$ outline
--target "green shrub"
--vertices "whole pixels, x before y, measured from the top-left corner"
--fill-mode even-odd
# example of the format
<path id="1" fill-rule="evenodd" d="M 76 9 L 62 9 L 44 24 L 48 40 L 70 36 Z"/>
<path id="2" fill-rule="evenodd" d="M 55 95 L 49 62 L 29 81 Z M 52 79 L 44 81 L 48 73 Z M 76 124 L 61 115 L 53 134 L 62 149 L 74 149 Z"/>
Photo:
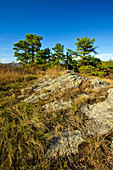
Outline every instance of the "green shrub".
<path id="1" fill-rule="evenodd" d="M 81 66 L 79 69 L 79 71 L 80 73 L 92 75 L 92 73 L 95 69 L 95 67 L 90 65 L 86 65 L 88 66 Z"/>
<path id="2" fill-rule="evenodd" d="M 97 72 L 99 77 L 104 77 L 108 74 L 107 73 L 103 71 L 99 71 Z"/>

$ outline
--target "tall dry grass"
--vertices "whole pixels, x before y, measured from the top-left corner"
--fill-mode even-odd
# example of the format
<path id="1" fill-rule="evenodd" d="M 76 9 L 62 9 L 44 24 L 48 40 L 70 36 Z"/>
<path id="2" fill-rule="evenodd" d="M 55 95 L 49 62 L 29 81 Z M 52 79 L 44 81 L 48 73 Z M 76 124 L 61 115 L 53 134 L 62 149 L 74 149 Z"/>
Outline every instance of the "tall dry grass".
<path id="1" fill-rule="evenodd" d="M 41 109 L 42 103 L 33 104 L 17 103 L 15 97 L 16 96 L 10 96 L 0 108 L 0 170 L 16 170 L 21 169 L 26 170 L 37 169 L 60 169 L 64 170 L 79 169 L 94 170 L 104 170 L 109 169 L 108 155 L 111 156 L 110 149 L 111 139 L 113 136 L 113 131 L 109 132 L 106 136 L 89 136 L 85 134 L 85 138 L 86 142 L 82 143 L 79 147 L 79 152 L 75 155 L 71 155 L 63 157 L 59 155 L 55 158 L 47 159 L 46 152 L 51 143 L 51 139 L 57 134 L 61 133 L 64 127 L 70 127 L 74 129 L 86 128 L 85 119 L 84 115 L 80 111 L 80 107 L 86 103 L 89 102 L 89 98 L 85 98 L 79 95 L 86 91 L 83 84 L 79 90 L 72 89 L 74 90 L 69 89 L 58 94 L 53 94 L 49 100 L 54 101 L 61 98 L 68 101 L 70 99 L 76 96 L 77 98 L 72 108 L 73 109 L 52 112 L 48 109 L 48 113 L 44 113 Z M 0 83 L 18 82 L 21 76 L 24 78 L 31 75 L 39 76 L 48 75 L 53 75 L 57 76 L 61 74 L 62 68 L 54 67 L 56 68 L 44 70 L 44 72 L 35 67 L 25 68 L 21 67 L 3 66 L 0 69 Z M 96 99 L 97 92 L 95 91 L 91 100 Z M 85 129 L 82 131 L 85 133 Z M 41 101 L 44 102 L 49 102 L 47 101 Z M 1 77 L 1 73 L 3 74 Z"/>
<path id="2" fill-rule="evenodd" d="M 27 68 L 26 66 L 26 68 L 23 66 L 10 65 L 0 64 L 0 84 L 5 84 L 12 83 L 21 82 L 25 81 L 26 83 L 26 78 L 27 80 L 29 76 L 35 76 L 35 77 L 40 74 L 40 70 L 36 67 L 32 66 Z"/>
<path id="3" fill-rule="evenodd" d="M 1 83 L 16 82 L 19 80 L 20 80 L 20 78 L 26 74 L 26 73 L 25 69 L 24 69 L 20 67 L 15 66 L 5 65 L 4 64 L 2 65 L 1 63 L 0 68 L 0 81 Z"/>

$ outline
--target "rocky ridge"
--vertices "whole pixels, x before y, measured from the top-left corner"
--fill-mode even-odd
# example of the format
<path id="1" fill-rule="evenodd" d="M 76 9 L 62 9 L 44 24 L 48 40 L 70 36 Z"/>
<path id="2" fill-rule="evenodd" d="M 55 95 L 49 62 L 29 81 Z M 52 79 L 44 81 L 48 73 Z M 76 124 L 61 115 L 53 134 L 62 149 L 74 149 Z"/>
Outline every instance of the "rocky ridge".
<path id="1" fill-rule="evenodd" d="M 92 87 L 92 90 L 98 89 L 109 88 L 108 90 L 106 89 L 108 95 L 106 99 L 104 95 L 101 97 L 105 98 L 104 101 L 92 104 L 85 104 L 87 105 L 81 107 L 80 110 L 88 119 L 87 124 L 87 134 L 98 135 L 96 134 L 103 135 L 104 135 L 110 131 L 113 127 L 113 89 L 111 84 L 107 82 L 100 79 L 92 79 L 89 77 L 84 77 L 79 75 L 72 71 L 68 70 L 63 72 L 62 71 L 62 75 L 56 78 L 52 78 L 48 76 L 43 77 L 38 79 L 37 82 L 30 87 L 25 88 L 27 89 L 22 89 L 22 95 L 18 96 L 19 100 L 20 98 L 22 102 L 33 103 L 35 103 L 41 100 L 45 100 L 49 101 L 50 97 L 54 94 L 54 92 L 58 94 L 62 92 L 63 90 L 64 94 L 67 89 L 73 90 L 71 89 L 77 89 L 81 88 L 82 85 L 84 85 L 89 82 Z M 60 136 L 57 136 L 51 140 L 51 144 L 47 152 L 47 157 L 53 157 L 60 153 L 60 155 L 76 154 L 78 151 L 78 145 L 85 140 L 85 138 L 83 134 L 81 129 L 75 130 L 68 128 L 64 127 L 64 129 Z M 76 97 L 68 100 L 59 99 L 54 101 L 47 102 L 47 103 L 42 105 L 42 109 L 44 112 L 48 111 L 48 110 L 52 112 L 72 108 L 73 105 L 76 100 Z M 31 92 L 29 96 L 26 95 L 26 91 L 30 91 Z M 91 95 L 86 93 L 85 95 L 83 94 L 79 94 L 88 97 Z M 112 141 L 111 146 L 111 147 L 113 153 L 113 146 Z M 87 85 L 85 89 L 88 89 Z"/>

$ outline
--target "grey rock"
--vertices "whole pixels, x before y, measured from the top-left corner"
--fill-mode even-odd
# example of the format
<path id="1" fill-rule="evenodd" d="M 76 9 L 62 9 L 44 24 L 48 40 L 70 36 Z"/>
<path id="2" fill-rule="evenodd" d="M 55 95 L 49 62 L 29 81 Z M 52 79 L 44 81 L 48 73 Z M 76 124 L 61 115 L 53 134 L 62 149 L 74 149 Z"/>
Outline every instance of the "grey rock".
<path id="1" fill-rule="evenodd" d="M 89 119 L 90 119 L 88 123 L 89 133 L 95 133 L 100 134 L 102 135 L 107 133 L 113 126 L 113 88 L 108 90 L 108 96 L 106 100 L 102 102 L 96 103 L 98 104 L 89 105 L 89 104 L 82 107 L 81 106 L 81 111 L 86 115 L 87 115 Z"/>
<path id="2" fill-rule="evenodd" d="M 44 89 L 44 90 L 48 91 L 52 93 L 54 91 L 60 91 L 64 90 L 68 88 L 78 88 L 84 80 L 85 81 L 86 81 L 90 78 L 86 77 L 82 77 L 77 74 L 76 74 L 72 71 L 68 70 L 70 71 L 67 71 L 67 73 L 60 76 L 54 79 L 47 79 L 38 83 L 39 87 L 36 88 L 35 91 L 38 92 Z"/>
<path id="3" fill-rule="evenodd" d="M 25 94 L 21 95 L 17 97 L 18 99 L 26 97 L 28 95 L 23 95 Z"/>
<path id="4" fill-rule="evenodd" d="M 67 74 L 64 74 L 54 79 L 48 77 L 48 76 L 43 79 L 42 78 L 37 82 L 36 82 L 34 86 L 26 88 L 25 90 L 32 90 L 38 93 L 39 93 L 39 98 L 42 99 L 47 99 L 50 93 L 51 95 L 53 92 L 57 92 L 64 91 L 69 88 L 69 89 L 78 88 L 79 88 L 83 81 L 86 81 L 90 78 L 86 77 L 82 77 L 77 74 L 75 74 L 72 70 L 71 72 L 70 70 L 65 73 Z M 32 95 L 28 97 L 29 98 L 24 100 L 24 101 L 29 102 L 36 102 L 38 99 L 37 95 L 33 95 L 32 93 Z"/>
<path id="5" fill-rule="evenodd" d="M 32 103 L 36 103 L 38 100 L 39 99 L 38 95 L 34 94 L 32 94 L 32 95 L 27 98 L 28 99 L 23 100 L 23 102 Z"/>
<path id="6" fill-rule="evenodd" d="M 53 138 L 51 143 L 52 143 L 49 148 L 47 152 L 47 157 L 53 157 L 57 156 L 58 153 L 63 156 L 68 155 L 74 153 L 72 154 L 76 154 L 78 150 L 78 145 L 82 142 L 84 141 L 83 137 L 80 131 L 78 130 L 74 130 L 66 129 L 62 132 L 61 136 L 57 137 L 55 137 Z"/>
<path id="7" fill-rule="evenodd" d="M 100 79 L 92 79 L 91 81 L 94 88 L 95 89 L 101 88 L 105 88 L 111 85 L 110 84 L 110 83 L 102 80 Z"/>
<path id="8" fill-rule="evenodd" d="M 85 82 L 89 80 L 91 78 L 87 77 L 83 77 L 78 74 L 76 74 L 72 71 L 69 70 L 62 72 L 62 75 L 58 77 L 53 79 L 48 76 L 44 76 L 43 78 L 39 78 L 39 81 L 34 84 L 31 88 L 29 87 L 25 89 L 33 90 L 32 92 L 33 94 L 29 96 L 29 97 L 24 100 L 24 102 L 33 103 L 37 102 L 40 99 L 46 99 L 46 101 L 49 97 L 50 94 L 51 96 L 54 92 L 56 93 L 60 93 L 58 92 L 64 91 L 69 88 L 69 89 L 78 88 Z M 68 101 L 64 101 L 61 99 L 47 104 L 42 106 L 42 109 L 45 110 L 54 110 L 52 111 L 59 110 L 69 108 L 72 106 L 70 105 L 74 102 L 72 100 Z M 110 84 L 106 82 L 101 80 L 96 79 L 92 79 L 94 80 L 91 80 L 94 87 L 95 88 L 105 87 L 109 85 Z M 110 97 L 111 99 L 112 97 L 112 92 L 109 92 L 111 95 L 108 96 L 108 101 Z M 34 94 L 33 91 L 34 91 L 39 94 Z M 89 111 L 89 109 L 87 112 L 88 115 Z M 108 102 L 109 104 L 110 106 L 110 102 Z M 102 106 L 97 106 L 100 107 Z M 105 106 L 105 103 L 104 104 Z"/>
<path id="9" fill-rule="evenodd" d="M 43 93 L 39 95 L 39 98 L 42 99 L 47 99 L 49 94 L 47 93 Z"/>
<path id="10" fill-rule="evenodd" d="M 62 100 L 57 100 L 53 102 L 48 103 L 42 106 L 42 109 L 46 111 L 50 111 L 48 112 L 52 111 L 65 110 L 63 109 L 71 108 L 72 101 L 71 100 L 69 101 L 64 101 L 61 99 Z"/>
<path id="11" fill-rule="evenodd" d="M 75 84 L 75 87 L 78 88 L 79 88 L 83 81 L 82 79 L 78 80 L 77 80 Z"/>

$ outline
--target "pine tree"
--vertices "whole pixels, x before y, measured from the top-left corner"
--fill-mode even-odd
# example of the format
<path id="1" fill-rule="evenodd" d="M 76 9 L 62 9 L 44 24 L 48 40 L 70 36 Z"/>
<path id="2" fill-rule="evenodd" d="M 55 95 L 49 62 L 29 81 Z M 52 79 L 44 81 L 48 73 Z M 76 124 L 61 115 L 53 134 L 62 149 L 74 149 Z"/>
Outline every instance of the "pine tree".
<path id="1" fill-rule="evenodd" d="M 41 50 L 36 52 L 36 56 L 34 60 L 36 64 L 46 64 L 46 62 L 49 62 L 50 56 L 50 50 L 51 49 L 47 48 L 43 50 Z"/>
<path id="2" fill-rule="evenodd" d="M 74 43 L 77 45 L 77 56 L 80 56 L 81 59 L 79 61 L 79 65 L 88 65 L 91 59 L 91 57 L 90 53 L 92 52 L 96 54 L 98 53 L 94 50 L 98 47 L 93 47 L 93 44 L 95 40 L 94 38 L 92 39 L 91 40 L 88 36 L 88 38 L 85 36 L 86 37 L 76 38 L 78 42 Z"/>
<path id="3" fill-rule="evenodd" d="M 13 48 L 15 51 L 14 56 L 18 58 L 16 59 L 20 61 L 20 63 L 24 64 L 31 63 L 41 63 L 45 62 L 45 61 L 48 57 L 49 53 L 49 49 L 41 50 L 40 51 L 41 46 L 41 42 L 39 42 L 43 39 L 42 38 L 41 36 L 37 36 L 35 33 L 34 35 L 29 33 L 28 35 L 25 35 L 25 40 L 21 40 L 17 43 L 14 44 L 14 48 Z"/>
<path id="4" fill-rule="evenodd" d="M 58 65 L 61 61 L 63 61 L 65 56 L 64 55 L 64 45 L 62 45 L 58 43 L 57 43 L 54 48 L 51 49 L 55 52 L 53 53 L 52 54 L 51 58 L 54 63 Z"/>

